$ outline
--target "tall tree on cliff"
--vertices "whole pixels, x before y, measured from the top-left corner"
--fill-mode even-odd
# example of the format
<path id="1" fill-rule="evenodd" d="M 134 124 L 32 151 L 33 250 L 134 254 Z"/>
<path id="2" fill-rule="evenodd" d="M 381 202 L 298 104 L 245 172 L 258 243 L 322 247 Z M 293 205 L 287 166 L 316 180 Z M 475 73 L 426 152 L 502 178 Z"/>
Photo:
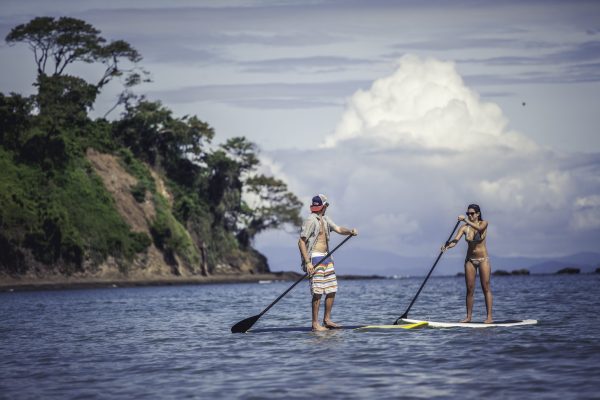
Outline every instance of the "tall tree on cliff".
<path id="1" fill-rule="evenodd" d="M 21 43 L 28 44 L 33 53 L 37 69 L 37 84 L 40 90 L 39 109 L 43 114 L 47 108 L 65 101 L 71 104 L 78 103 L 87 109 L 91 108 L 99 91 L 115 78 L 124 78 L 125 89 L 119 96 L 118 104 L 131 99 L 130 88 L 142 82 L 148 74 L 136 64 L 143 58 L 130 44 L 122 40 L 107 41 L 96 28 L 84 21 L 69 17 L 37 17 L 25 24 L 21 24 L 13 28 L 6 37 L 6 42 L 10 45 Z M 101 76 L 94 82 L 89 83 L 80 78 L 73 77 L 66 74 L 67 67 L 75 62 L 103 64 L 105 68 Z M 123 68 L 123 62 L 129 62 L 129 68 Z"/>
<path id="2" fill-rule="evenodd" d="M 256 235 L 265 230 L 281 228 L 286 225 L 297 227 L 301 222 L 300 213 L 301 203 L 297 197 L 289 191 L 285 182 L 276 178 L 257 173 L 257 168 L 260 164 L 257 146 L 243 137 L 235 137 L 226 141 L 221 148 L 206 158 L 210 173 L 209 193 L 213 207 L 213 212 L 216 216 L 215 221 L 224 224 L 228 230 L 235 232 L 238 241 L 242 247 L 249 247 Z"/>

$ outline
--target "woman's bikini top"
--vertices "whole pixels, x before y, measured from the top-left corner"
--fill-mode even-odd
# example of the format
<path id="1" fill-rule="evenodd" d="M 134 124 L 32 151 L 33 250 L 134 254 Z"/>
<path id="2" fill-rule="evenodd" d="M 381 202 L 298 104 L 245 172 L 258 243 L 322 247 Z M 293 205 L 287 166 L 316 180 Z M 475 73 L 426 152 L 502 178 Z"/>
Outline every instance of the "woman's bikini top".
<path id="1" fill-rule="evenodd" d="M 485 238 L 485 234 L 484 233 L 483 237 L 479 231 L 476 231 L 474 237 L 471 239 L 469 239 L 469 234 L 471 226 L 469 225 L 467 225 L 467 229 L 465 234 L 465 238 L 466 242 L 471 243 L 478 243 L 482 242 Z"/>

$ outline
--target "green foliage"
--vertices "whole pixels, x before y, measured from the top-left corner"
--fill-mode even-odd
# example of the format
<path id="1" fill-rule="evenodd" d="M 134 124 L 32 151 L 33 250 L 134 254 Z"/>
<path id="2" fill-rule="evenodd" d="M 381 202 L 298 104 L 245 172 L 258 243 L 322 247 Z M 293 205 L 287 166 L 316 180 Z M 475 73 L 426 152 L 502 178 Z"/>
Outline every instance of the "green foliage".
<path id="1" fill-rule="evenodd" d="M 248 178 L 245 183 L 245 188 L 254 205 L 252 206 L 245 202 L 241 218 L 243 227 L 238 234 L 238 238 L 243 245 L 247 246 L 259 232 L 269 229 L 275 229 L 287 224 L 293 226 L 300 226 L 301 222 L 300 211 L 302 204 L 294 194 L 288 191 L 287 186 L 284 182 L 273 177 L 269 177 L 264 175 L 256 175 Z"/>
<path id="2" fill-rule="evenodd" d="M 188 175 L 184 169 L 189 168 L 194 169 L 194 164 L 190 161 L 201 161 L 204 155 L 203 146 L 213 138 L 214 132 L 210 126 L 195 117 L 174 118 L 171 110 L 162 106 L 160 102 L 151 102 L 143 100 L 133 106 L 127 107 L 126 112 L 121 120 L 115 123 L 114 137 L 124 146 L 128 148 L 137 157 L 147 162 L 151 165 L 164 170 L 177 180 L 185 181 Z"/>
<path id="3" fill-rule="evenodd" d="M 174 217 L 167 202 L 160 194 L 155 195 L 156 217 L 151 226 L 151 232 L 156 246 L 168 255 L 172 256 L 176 254 L 182 257 L 188 264 L 192 265 L 197 264 L 200 260 L 200 255 L 189 234 L 179 221 Z"/>
<path id="4" fill-rule="evenodd" d="M 257 157 L 257 147 L 254 143 L 250 142 L 244 137 L 235 137 L 227 140 L 226 143 L 221 146 L 225 151 L 230 159 L 232 159 L 237 165 L 240 174 L 253 170 L 257 166 L 259 165 L 259 161 Z"/>
<path id="5" fill-rule="evenodd" d="M 57 19 L 50 17 L 38 17 L 25 24 L 21 24 L 12 29 L 6 37 L 6 41 L 9 45 L 24 41 L 33 49 L 39 74 L 45 73 L 48 62 L 54 62 L 54 74 L 61 74 L 69 63 L 77 61 L 89 63 L 94 61 L 96 52 L 100 49 L 105 40 L 99 36 L 99 31 L 83 21 L 74 18 L 64 17 Z"/>
<path id="6" fill-rule="evenodd" d="M 59 127 L 64 126 L 79 126 L 88 122 L 87 112 L 92 106 L 98 93 L 98 88 L 85 82 L 83 79 L 71 76 L 48 76 L 41 74 L 37 79 L 38 92 L 36 99 L 40 114 L 40 123 L 47 129 L 54 131 Z"/>
<path id="7" fill-rule="evenodd" d="M 143 203 L 145 201 L 146 195 L 146 187 L 143 182 L 139 181 L 137 184 L 132 187 L 131 187 L 130 191 L 135 200 L 139 203 Z"/>
<path id="8" fill-rule="evenodd" d="M 152 240 L 146 233 L 142 232 L 130 232 L 129 235 L 130 241 L 131 239 L 130 246 L 131 254 L 135 254 L 143 252 L 152 244 Z"/>
<path id="9" fill-rule="evenodd" d="M 52 76 L 62 75 L 68 65 L 76 62 L 91 63 L 101 63 L 105 65 L 105 71 L 95 87 L 100 88 L 107 84 L 110 80 L 123 74 L 123 69 L 119 67 L 119 62 L 124 60 L 134 63 L 141 61 L 141 56 L 133 47 L 123 40 L 117 40 L 105 45 L 106 39 L 100 36 L 100 31 L 84 21 L 69 17 L 61 17 L 57 19 L 50 17 L 38 17 L 25 24 L 21 24 L 13 28 L 5 38 L 7 44 L 26 43 L 33 51 L 37 67 L 38 75 L 46 75 L 51 69 L 51 62 L 53 65 Z"/>
<path id="10" fill-rule="evenodd" d="M 77 140 L 82 151 L 89 148 L 94 148 L 101 152 L 108 153 L 116 152 L 119 148 L 112 136 L 112 124 L 103 119 L 98 119 L 94 121 L 88 121 L 86 128 L 77 132 Z"/>
<path id="11" fill-rule="evenodd" d="M 242 183 L 240 177 L 240 169 L 239 164 L 232 159 L 228 157 L 224 151 L 219 150 L 207 155 L 206 160 L 208 167 L 208 178 L 206 195 L 215 219 L 215 225 L 222 225 L 228 230 L 234 230 L 241 205 L 241 197 Z"/>
<path id="12" fill-rule="evenodd" d="M 129 149 L 121 148 L 117 153 L 120 157 L 121 165 L 125 168 L 127 172 L 134 176 L 138 181 L 134 186 L 129 189 L 132 195 L 138 203 L 143 203 L 146 199 L 146 193 L 149 192 L 155 194 L 156 192 L 156 185 L 154 180 L 148 170 L 141 161 L 135 158 Z"/>
<path id="13" fill-rule="evenodd" d="M 299 212 L 301 203 L 296 196 L 288 191 L 287 186 L 283 181 L 263 175 L 257 175 L 253 172 L 259 164 L 256 146 L 242 137 L 230 138 L 220 149 L 206 156 L 206 161 L 209 173 L 207 194 L 215 220 L 215 225 L 221 225 L 227 230 L 235 233 L 239 243 L 243 247 L 248 247 L 256 235 L 264 230 L 280 228 L 285 225 L 299 226 L 301 222 Z M 251 201 L 244 200 L 247 196 Z"/>
<path id="14" fill-rule="evenodd" d="M 131 260 L 136 253 L 145 250 L 151 243 L 150 238 L 142 233 L 133 233 L 117 212 L 112 197 L 106 191 L 101 180 L 87 168 L 83 157 L 67 166 L 61 171 L 53 170 L 53 177 L 48 181 L 48 174 L 36 167 L 17 163 L 10 153 L 0 148 L 0 182 L 3 188 L 0 194 L 0 200 L 4 206 L 0 210 L 0 219 L 3 233 L 12 239 L 14 243 L 29 249 L 39 262 L 50 265 L 57 265 L 61 273 L 70 274 L 81 270 L 85 253 L 98 262 L 111 255 L 119 259 Z"/>
<path id="15" fill-rule="evenodd" d="M 26 131 L 31 127 L 31 114 L 33 106 L 33 101 L 32 97 L 24 97 L 14 93 L 9 96 L 0 93 L 0 144 L 9 149 L 18 149 L 22 143 L 22 137 Z"/>
<path id="16" fill-rule="evenodd" d="M 29 227 L 37 224 L 37 200 L 39 196 L 37 188 L 43 185 L 43 176 L 40 170 L 26 165 L 17 165 L 13 158 L 13 154 L 0 147 L 0 186 L 3 190 L 0 190 L 0 223 L 1 231 L 16 239 L 18 241 L 22 240 Z"/>
<path id="17" fill-rule="evenodd" d="M 232 138 L 213 150 L 209 146 L 215 134 L 211 126 L 194 116 L 177 117 L 159 102 L 148 101 L 129 92 L 129 88 L 143 81 L 142 74 L 135 69 L 125 70 L 119 65 L 123 60 L 136 64 L 142 58 L 127 42 L 118 40 L 108 44 L 97 29 L 83 21 L 72 18 L 39 17 L 12 29 L 6 38 L 8 44 L 27 43 L 33 51 L 38 71 L 36 82 L 38 93 L 27 98 L 17 94 L 0 95 L 0 262 L 0 271 L 20 275 L 27 271 L 27 258 L 30 253 L 38 262 L 65 274 L 72 274 L 99 263 L 112 255 L 126 272 L 128 263 L 153 243 L 173 262 L 177 257 L 194 269 L 206 256 L 211 267 L 228 260 L 239 259 L 252 252 L 248 247 L 259 232 L 289 224 L 299 224 L 299 202 L 283 182 L 275 178 L 255 174 L 260 163 L 257 146 L 242 137 Z M 89 147 L 117 155 L 125 169 L 138 180 L 130 192 L 139 203 L 152 198 L 156 212 L 155 218 L 151 221 L 150 238 L 146 233 L 133 232 L 117 211 L 112 197 L 84 156 Z M 101 89 L 114 78 L 121 77 L 126 71 L 129 75 L 118 101 L 126 106 L 122 117 L 113 123 L 100 118 L 92 122 L 88 115 Z M 104 64 L 105 72 L 96 84 L 91 84 L 79 77 L 65 74 L 66 67 L 76 62 Z M 173 196 L 173 206 L 159 193 L 147 165 L 161 174 Z"/>

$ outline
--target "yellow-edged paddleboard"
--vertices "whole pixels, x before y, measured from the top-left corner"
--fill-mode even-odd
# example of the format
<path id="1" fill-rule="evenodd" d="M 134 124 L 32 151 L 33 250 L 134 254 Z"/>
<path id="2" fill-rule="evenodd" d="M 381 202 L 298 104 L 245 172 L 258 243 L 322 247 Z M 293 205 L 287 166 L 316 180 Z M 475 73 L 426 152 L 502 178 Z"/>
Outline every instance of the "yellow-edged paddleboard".
<path id="1" fill-rule="evenodd" d="M 411 329 L 422 328 L 428 326 L 428 322 L 424 321 L 421 321 L 421 322 L 409 324 L 395 325 L 369 325 L 356 328 L 354 329 L 357 330 L 365 330 L 388 329 Z"/>
<path id="2" fill-rule="evenodd" d="M 387 329 L 391 330 L 404 329 L 413 329 L 427 327 L 429 322 L 423 321 L 416 323 L 398 325 L 359 325 L 343 326 L 338 329 L 331 329 L 325 332 L 333 332 L 341 330 L 367 331 L 374 330 L 383 330 Z M 250 329 L 247 333 L 290 332 L 311 332 L 311 327 L 273 327 L 269 328 Z"/>

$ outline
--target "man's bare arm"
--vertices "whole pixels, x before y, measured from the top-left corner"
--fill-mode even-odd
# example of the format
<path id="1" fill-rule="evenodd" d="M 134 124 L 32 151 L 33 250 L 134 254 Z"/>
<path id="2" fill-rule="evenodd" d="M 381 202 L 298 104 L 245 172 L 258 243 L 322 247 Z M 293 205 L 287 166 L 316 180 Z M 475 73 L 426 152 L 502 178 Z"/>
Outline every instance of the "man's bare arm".
<path id="1" fill-rule="evenodd" d="M 306 271 L 310 277 L 314 272 L 314 267 L 312 264 L 310 256 L 308 254 L 306 243 L 305 239 L 301 237 L 300 239 L 299 237 L 298 245 L 303 262 L 305 267 L 306 267 Z"/>
<path id="2" fill-rule="evenodd" d="M 358 231 L 356 228 L 352 228 L 352 229 L 344 227 L 336 226 L 336 227 L 332 229 L 337 233 L 341 235 L 351 235 L 355 236 L 358 235 Z"/>

